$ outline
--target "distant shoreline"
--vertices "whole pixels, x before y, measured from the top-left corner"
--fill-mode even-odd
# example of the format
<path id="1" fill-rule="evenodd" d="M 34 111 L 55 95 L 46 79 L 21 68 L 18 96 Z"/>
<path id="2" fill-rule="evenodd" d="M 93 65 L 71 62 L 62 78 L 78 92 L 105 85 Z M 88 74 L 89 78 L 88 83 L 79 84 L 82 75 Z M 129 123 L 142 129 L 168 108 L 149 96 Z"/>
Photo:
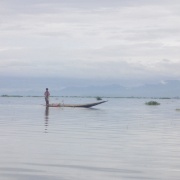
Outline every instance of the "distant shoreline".
<path id="1" fill-rule="evenodd" d="M 99 96 L 102 98 L 117 98 L 132 99 L 180 99 L 180 97 L 136 97 L 132 96 L 128 97 L 121 97 L 115 96 L 117 97 L 109 96 Z M 19 95 L 0 95 L 0 97 L 8 97 L 6 98 L 13 97 L 17 97 L 21 98 L 26 97 L 32 97 L 41 98 L 45 96 L 39 96 L 27 95 L 23 96 Z M 98 96 L 50 96 L 53 97 L 59 97 L 74 98 L 95 98 Z"/>

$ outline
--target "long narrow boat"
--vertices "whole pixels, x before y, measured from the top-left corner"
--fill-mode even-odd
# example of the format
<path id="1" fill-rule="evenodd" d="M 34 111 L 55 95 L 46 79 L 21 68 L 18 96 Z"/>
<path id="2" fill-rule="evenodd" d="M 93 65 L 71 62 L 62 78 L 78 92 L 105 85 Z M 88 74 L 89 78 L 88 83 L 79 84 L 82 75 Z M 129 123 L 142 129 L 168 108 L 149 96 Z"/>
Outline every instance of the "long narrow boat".
<path id="1" fill-rule="evenodd" d="M 49 104 L 48 108 L 49 107 L 75 107 L 73 108 L 78 107 L 88 108 L 104 103 L 108 101 L 101 101 L 99 102 L 94 103 L 82 104 L 65 104 L 61 103 L 55 104 Z"/>

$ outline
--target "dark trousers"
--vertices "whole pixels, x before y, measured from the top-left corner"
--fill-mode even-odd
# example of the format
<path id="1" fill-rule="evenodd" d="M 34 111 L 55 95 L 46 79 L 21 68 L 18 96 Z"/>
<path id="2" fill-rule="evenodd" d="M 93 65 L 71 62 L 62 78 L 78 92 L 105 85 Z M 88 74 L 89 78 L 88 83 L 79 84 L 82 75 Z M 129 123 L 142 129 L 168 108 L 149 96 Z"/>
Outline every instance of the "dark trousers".
<path id="1" fill-rule="evenodd" d="M 50 105 L 49 104 L 49 99 L 47 98 L 45 98 L 46 106 Z"/>

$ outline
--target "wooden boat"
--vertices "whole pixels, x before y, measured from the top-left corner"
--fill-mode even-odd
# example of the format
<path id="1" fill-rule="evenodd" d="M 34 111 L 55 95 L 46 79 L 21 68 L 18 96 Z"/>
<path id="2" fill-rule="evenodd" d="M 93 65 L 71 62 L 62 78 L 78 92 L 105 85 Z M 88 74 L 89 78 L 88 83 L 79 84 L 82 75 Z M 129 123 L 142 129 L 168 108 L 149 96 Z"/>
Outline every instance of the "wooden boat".
<path id="1" fill-rule="evenodd" d="M 49 107 L 75 107 L 73 108 L 78 107 L 88 108 L 104 103 L 108 101 L 101 101 L 99 102 L 94 103 L 82 104 L 65 104 L 61 103 L 55 104 L 49 104 L 48 108 Z"/>

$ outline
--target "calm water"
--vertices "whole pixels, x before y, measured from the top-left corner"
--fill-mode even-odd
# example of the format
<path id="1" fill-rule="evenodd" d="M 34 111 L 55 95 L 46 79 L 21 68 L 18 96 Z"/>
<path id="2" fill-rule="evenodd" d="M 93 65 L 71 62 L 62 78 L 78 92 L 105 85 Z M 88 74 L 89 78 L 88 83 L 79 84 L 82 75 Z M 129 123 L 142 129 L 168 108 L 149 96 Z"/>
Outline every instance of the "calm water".
<path id="1" fill-rule="evenodd" d="M 168 99 L 161 99 L 155 100 L 162 104 L 159 106 L 148 106 L 144 104 L 150 99 L 108 99 L 108 102 L 100 105 L 93 109 L 77 108 L 51 108 L 47 109 L 43 106 L 44 98 L 4 98 L 0 97 L 0 104 L 0 179 L 5 180 L 105 180 L 180 180 L 180 111 L 174 110 L 180 107 L 180 100 Z M 51 98 L 51 101 L 56 102 L 75 103 L 92 102 L 96 101 L 95 99 L 81 98 Z"/>

